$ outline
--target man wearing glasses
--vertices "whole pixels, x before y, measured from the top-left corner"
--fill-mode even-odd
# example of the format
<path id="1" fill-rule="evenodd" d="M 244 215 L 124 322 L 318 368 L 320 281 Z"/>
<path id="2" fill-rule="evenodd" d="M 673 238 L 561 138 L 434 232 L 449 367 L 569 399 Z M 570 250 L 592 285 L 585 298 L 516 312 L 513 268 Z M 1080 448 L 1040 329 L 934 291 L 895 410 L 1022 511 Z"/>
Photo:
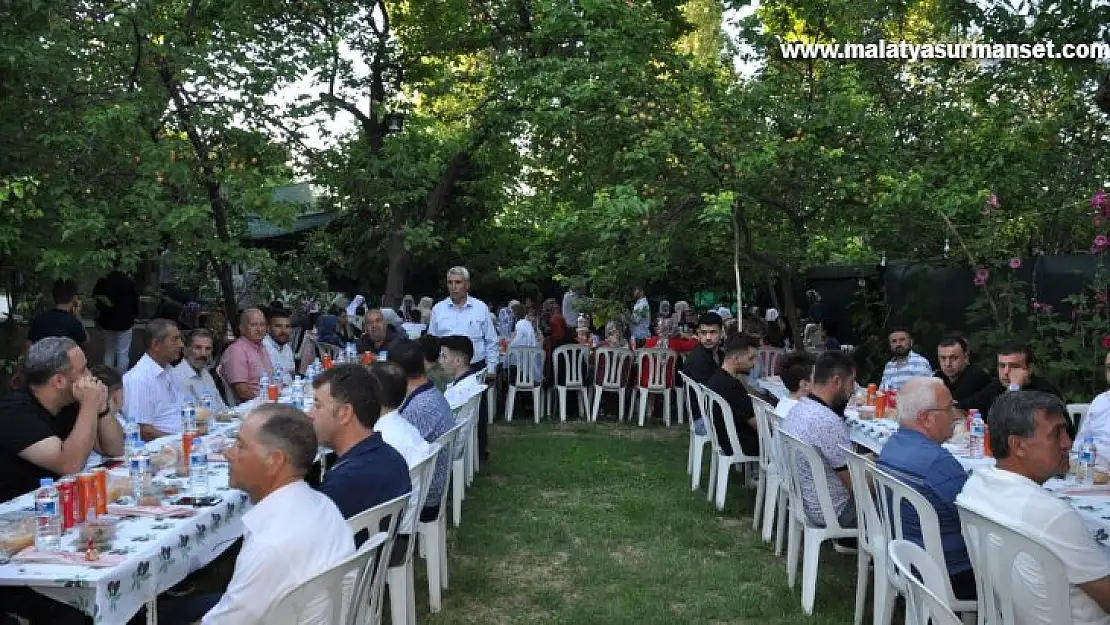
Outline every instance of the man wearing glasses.
<path id="1" fill-rule="evenodd" d="M 955 596 L 963 601 L 976 599 L 975 580 L 966 546 L 962 537 L 960 520 L 955 501 L 968 478 L 967 472 L 958 461 L 942 444 L 951 438 L 955 424 L 965 418 L 965 413 L 952 398 L 951 393 L 942 380 L 935 377 L 912 377 L 899 390 L 897 412 L 900 427 L 883 447 L 877 462 L 878 467 L 900 479 L 924 496 L 936 510 L 946 566 Z M 919 519 L 913 511 L 903 507 L 902 515 L 904 538 L 923 545 Z"/>

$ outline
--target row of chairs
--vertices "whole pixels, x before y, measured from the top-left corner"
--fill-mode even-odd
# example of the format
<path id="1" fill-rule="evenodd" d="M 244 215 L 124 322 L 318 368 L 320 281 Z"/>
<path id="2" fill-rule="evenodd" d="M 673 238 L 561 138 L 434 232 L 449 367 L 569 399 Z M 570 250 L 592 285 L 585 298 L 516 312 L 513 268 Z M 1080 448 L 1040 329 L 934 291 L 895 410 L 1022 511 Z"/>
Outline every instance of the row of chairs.
<path id="1" fill-rule="evenodd" d="M 442 591 L 447 589 L 449 581 L 446 542 L 448 493 L 451 499 L 451 515 L 456 528 L 461 524 L 461 506 L 467 487 L 478 469 L 475 428 L 481 394 L 477 394 L 456 411 L 457 424 L 436 440 L 429 455 L 410 469 L 410 477 L 416 492 L 403 495 L 348 519 L 352 535 L 369 535 L 355 555 L 292 590 L 270 608 L 263 621 L 275 625 L 292 625 L 303 622 L 309 614 L 325 614 L 328 625 L 379 625 L 382 621 L 384 590 L 388 585 L 392 625 L 415 625 L 414 545 L 419 540 L 420 554 L 426 559 L 430 612 L 439 612 L 442 607 Z M 412 506 L 417 515 L 425 506 L 438 455 L 450 454 L 451 470 L 439 503 L 440 515 L 430 522 L 418 522 L 402 563 L 394 567 L 388 566 L 398 528 L 407 506 Z"/>

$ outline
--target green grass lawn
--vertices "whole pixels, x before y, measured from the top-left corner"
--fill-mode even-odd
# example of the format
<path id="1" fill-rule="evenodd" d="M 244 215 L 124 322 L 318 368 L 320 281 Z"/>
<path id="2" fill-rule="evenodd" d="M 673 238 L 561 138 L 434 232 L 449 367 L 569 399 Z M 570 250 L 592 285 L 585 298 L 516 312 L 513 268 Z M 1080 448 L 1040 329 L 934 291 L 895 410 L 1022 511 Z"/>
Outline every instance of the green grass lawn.
<path id="1" fill-rule="evenodd" d="M 785 558 L 778 558 L 750 527 L 754 491 L 744 490 L 742 476 L 734 472 L 725 509 L 721 514 L 706 500 L 704 471 L 701 491 L 691 491 L 686 470 L 687 426 L 641 428 L 608 423 L 552 425 L 520 421 L 491 428 L 491 462 L 482 467 L 464 501 L 462 527 L 448 531 L 450 587 L 445 593 L 442 613 L 427 615 L 427 590 L 422 563 L 418 559 L 417 602 L 420 622 L 438 625 L 462 623 L 604 623 L 608 624 L 743 623 L 787 623 L 842 624 L 851 622 L 855 587 L 855 556 L 838 555 L 828 547 L 823 550 L 814 617 L 806 618 L 800 608 L 800 578 L 792 592 L 786 585 Z"/>

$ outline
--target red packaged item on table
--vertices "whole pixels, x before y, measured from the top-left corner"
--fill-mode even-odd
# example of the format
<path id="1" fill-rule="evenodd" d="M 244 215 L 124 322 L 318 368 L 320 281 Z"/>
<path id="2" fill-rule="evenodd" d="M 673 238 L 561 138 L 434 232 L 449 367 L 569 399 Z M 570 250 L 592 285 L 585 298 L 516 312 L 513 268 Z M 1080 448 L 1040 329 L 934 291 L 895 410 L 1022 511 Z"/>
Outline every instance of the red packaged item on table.
<path id="1" fill-rule="evenodd" d="M 59 480 L 55 486 L 59 494 L 59 502 L 62 513 L 62 531 L 65 531 L 78 525 L 78 508 L 77 485 L 73 477 L 66 477 Z"/>

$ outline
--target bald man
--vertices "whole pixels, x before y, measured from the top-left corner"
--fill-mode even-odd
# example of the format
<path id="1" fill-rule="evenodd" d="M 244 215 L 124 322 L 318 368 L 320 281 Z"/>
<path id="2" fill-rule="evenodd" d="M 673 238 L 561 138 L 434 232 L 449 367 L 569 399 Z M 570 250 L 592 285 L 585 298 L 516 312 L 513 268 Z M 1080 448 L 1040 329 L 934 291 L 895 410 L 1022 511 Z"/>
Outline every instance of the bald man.
<path id="1" fill-rule="evenodd" d="M 267 331 L 267 324 L 263 311 L 253 308 L 243 311 L 239 323 L 240 337 L 226 349 L 221 358 L 221 374 L 225 382 L 231 389 L 238 402 L 248 401 L 258 396 L 258 386 L 261 376 L 270 374 L 272 370 L 271 361 L 262 341 Z"/>

